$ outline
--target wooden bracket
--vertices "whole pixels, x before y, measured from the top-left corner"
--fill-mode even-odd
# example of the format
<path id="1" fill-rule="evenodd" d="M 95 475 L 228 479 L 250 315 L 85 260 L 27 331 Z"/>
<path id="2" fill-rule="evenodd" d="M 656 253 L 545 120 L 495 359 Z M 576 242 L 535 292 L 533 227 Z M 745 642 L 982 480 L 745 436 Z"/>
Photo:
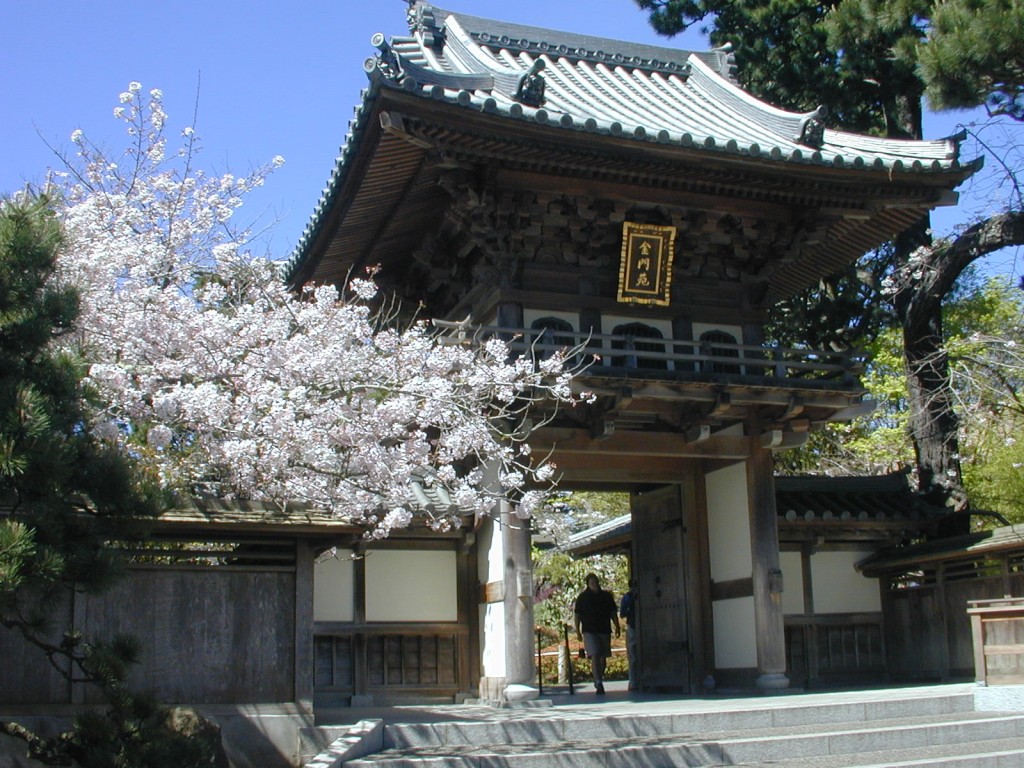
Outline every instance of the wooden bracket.
<path id="1" fill-rule="evenodd" d="M 731 395 L 727 392 L 719 392 L 716 396 L 715 405 L 710 415 L 711 418 L 716 418 L 724 415 L 731 410 L 732 406 L 731 399 Z"/>
<path id="2" fill-rule="evenodd" d="M 709 439 L 711 435 L 711 429 L 710 425 L 700 425 L 686 431 L 685 438 L 687 443 L 700 443 Z"/>
<path id="3" fill-rule="evenodd" d="M 610 419 L 601 418 L 592 422 L 590 430 L 592 439 L 597 440 L 602 440 L 610 438 L 615 433 L 615 421 Z"/>
<path id="4" fill-rule="evenodd" d="M 783 421 L 788 421 L 800 415 L 804 410 L 804 404 L 801 398 L 793 395 L 790 399 L 786 409 L 779 419 Z"/>

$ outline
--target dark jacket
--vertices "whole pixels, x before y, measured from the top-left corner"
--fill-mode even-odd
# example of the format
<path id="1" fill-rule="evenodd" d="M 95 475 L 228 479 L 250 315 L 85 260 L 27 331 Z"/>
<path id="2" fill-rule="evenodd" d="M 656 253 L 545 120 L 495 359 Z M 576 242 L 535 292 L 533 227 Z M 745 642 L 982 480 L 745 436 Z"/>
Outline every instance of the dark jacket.
<path id="1" fill-rule="evenodd" d="M 575 614 L 580 617 L 581 631 L 585 633 L 602 634 L 611 634 L 611 624 L 617 615 L 617 611 L 614 599 L 611 593 L 601 589 L 594 591 L 586 588 L 578 597 L 575 604 Z"/>

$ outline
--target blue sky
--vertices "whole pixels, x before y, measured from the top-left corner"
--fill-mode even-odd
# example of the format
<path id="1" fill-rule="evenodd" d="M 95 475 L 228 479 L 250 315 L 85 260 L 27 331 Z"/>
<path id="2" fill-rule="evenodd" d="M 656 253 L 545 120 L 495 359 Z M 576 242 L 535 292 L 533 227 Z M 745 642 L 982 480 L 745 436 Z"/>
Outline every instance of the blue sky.
<path id="1" fill-rule="evenodd" d="M 118 95 L 131 81 L 162 90 L 170 127 L 176 130 L 190 124 L 198 100 L 197 132 L 204 142 L 200 164 L 211 171 L 239 173 L 281 154 L 286 162 L 242 211 L 245 222 L 260 213 L 263 221 L 277 220 L 266 243 L 271 258 L 286 258 L 297 243 L 331 171 L 366 79 L 361 63 L 375 52 L 369 40 L 376 31 L 390 35 L 406 33 L 406 0 L 225 0 L 182 0 L 174 4 L 118 0 L 9 2 L 0 15 L 0 194 L 14 191 L 27 182 L 39 182 L 56 160 L 46 143 L 67 149 L 72 131 L 81 128 L 93 141 L 119 148 L 123 143 L 122 127 L 112 114 Z M 707 42 L 696 30 L 670 41 L 656 36 L 631 0 L 516 0 L 449 0 L 438 5 L 479 16 L 640 42 L 704 49 Z M 929 122 L 928 137 L 946 136 L 965 115 L 954 114 Z M 957 216 L 945 214 L 935 230 L 952 226 Z"/>

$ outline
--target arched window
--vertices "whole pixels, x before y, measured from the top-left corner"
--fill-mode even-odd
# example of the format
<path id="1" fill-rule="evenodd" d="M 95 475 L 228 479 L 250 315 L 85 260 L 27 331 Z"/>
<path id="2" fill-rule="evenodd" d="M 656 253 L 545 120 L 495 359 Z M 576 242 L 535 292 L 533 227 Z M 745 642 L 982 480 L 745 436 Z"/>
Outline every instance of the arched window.
<path id="1" fill-rule="evenodd" d="M 714 330 L 703 333 L 700 337 L 701 354 L 712 356 L 714 360 L 704 361 L 704 368 L 705 372 L 725 374 L 739 374 L 741 370 L 739 365 L 723 361 L 722 358 L 739 358 L 739 351 L 736 347 L 737 342 L 734 336 L 721 330 Z"/>
<path id="2" fill-rule="evenodd" d="M 631 353 L 623 356 L 613 356 L 611 362 L 612 366 L 642 369 L 659 370 L 667 370 L 667 360 L 663 358 L 654 358 L 644 355 L 645 352 L 665 353 L 665 344 L 648 340 L 653 339 L 664 339 L 659 329 L 637 322 L 616 326 L 613 330 L 613 335 L 626 337 L 622 339 L 612 340 L 612 350 L 622 350 Z"/>
<path id="3" fill-rule="evenodd" d="M 539 359 L 545 359 L 549 357 L 558 349 L 564 348 L 571 349 L 576 343 L 574 333 L 574 329 L 570 323 L 563 319 L 549 316 L 538 319 L 531 324 L 531 328 L 534 332 L 531 341 L 534 345 L 534 358 Z"/>

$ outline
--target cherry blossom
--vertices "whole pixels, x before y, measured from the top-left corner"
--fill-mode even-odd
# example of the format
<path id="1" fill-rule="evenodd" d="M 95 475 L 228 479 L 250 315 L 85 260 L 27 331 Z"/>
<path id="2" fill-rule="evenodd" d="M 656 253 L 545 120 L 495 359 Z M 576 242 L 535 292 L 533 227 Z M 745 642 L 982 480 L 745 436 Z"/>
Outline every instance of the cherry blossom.
<path id="1" fill-rule="evenodd" d="M 557 469 L 528 450 L 526 412 L 536 399 L 572 400 L 564 356 L 554 355 L 537 364 L 529 357 L 512 358 L 501 341 L 440 343 L 436 329 L 423 320 L 403 324 L 370 308 L 378 293 L 371 274 L 354 279 L 342 294 L 333 286 L 310 286 L 296 294 L 285 287 L 276 264 L 251 255 L 251 233 L 233 223 L 247 193 L 262 184 L 281 158 L 246 175 L 208 175 L 196 166 L 201 144 L 192 125 L 175 133 L 183 146 L 169 150 L 161 92 L 133 83 L 120 96 L 116 117 L 125 123 L 130 143 L 120 158 L 107 155 L 78 130 L 72 138 L 77 155 L 66 159 L 62 196 L 69 245 L 62 258 L 61 277 L 79 286 L 83 296 L 81 326 L 76 342 L 90 363 L 88 383 L 94 392 L 96 433 L 125 446 L 170 486 L 184 494 L 309 505 L 361 523 L 375 537 L 425 518 L 435 529 L 456 526 L 467 512 L 489 513 L 500 500 L 512 501 L 519 516 L 529 517 L 539 510 Z"/>

